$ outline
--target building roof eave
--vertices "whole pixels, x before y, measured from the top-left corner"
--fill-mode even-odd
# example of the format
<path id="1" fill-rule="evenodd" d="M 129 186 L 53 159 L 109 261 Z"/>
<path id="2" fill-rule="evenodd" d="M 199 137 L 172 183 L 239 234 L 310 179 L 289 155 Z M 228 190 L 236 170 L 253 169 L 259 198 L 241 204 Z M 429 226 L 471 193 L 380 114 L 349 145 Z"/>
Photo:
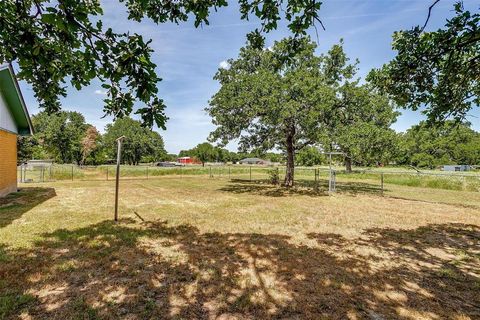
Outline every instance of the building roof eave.
<path id="1" fill-rule="evenodd" d="M 22 94 L 13 68 L 11 64 L 0 65 L 0 81 L 4 84 L 0 90 L 3 94 L 7 103 L 7 106 L 11 112 L 18 130 L 18 135 L 30 135 L 34 133 L 34 129 Z"/>

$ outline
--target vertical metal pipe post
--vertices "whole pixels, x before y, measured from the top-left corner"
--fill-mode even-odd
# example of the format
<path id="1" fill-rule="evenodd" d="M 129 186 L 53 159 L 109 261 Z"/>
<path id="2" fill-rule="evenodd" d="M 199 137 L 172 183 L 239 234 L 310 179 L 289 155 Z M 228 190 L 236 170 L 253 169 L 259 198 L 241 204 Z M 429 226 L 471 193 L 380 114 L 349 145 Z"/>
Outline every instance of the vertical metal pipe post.
<path id="1" fill-rule="evenodd" d="M 382 171 L 381 176 L 381 193 L 383 197 L 384 191 L 384 174 Z"/>
<path id="2" fill-rule="evenodd" d="M 115 199 L 115 207 L 114 220 L 118 222 L 118 204 L 119 184 L 120 170 L 121 156 L 121 152 L 122 142 L 125 137 L 124 136 L 117 138 L 117 159 L 116 174 L 116 178 Z"/>
<path id="3" fill-rule="evenodd" d="M 252 168 L 250 165 L 250 181 L 252 181 Z"/>

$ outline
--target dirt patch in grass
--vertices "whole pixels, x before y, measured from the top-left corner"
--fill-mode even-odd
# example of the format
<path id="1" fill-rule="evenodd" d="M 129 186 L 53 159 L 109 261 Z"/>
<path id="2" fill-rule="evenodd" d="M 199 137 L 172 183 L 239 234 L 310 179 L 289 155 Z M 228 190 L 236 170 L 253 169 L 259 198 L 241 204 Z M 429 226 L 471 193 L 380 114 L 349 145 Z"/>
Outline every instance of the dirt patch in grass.
<path id="1" fill-rule="evenodd" d="M 90 186 L 77 183 L 55 185 L 56 196 L 24 212 L 0 230 L 0 299 L 3 318 L 60 319 L 456 319 L 478 319 L 480 315 L 480 212 L 470 208 L 386 198 L 370 194 L 319 196 L 288 191 L 275 197 L 259 192 L 231 192 L 229 182 L 213 181 L 208 185 L 193 178 L 130 183 L 123 186 L 121 197 L 121 222 L 111 223 L 111 207 L 104 202 L 112 197 L 111 184 L 105 182 Z M 25 203 L 14 206 L 29 206 Z"/>

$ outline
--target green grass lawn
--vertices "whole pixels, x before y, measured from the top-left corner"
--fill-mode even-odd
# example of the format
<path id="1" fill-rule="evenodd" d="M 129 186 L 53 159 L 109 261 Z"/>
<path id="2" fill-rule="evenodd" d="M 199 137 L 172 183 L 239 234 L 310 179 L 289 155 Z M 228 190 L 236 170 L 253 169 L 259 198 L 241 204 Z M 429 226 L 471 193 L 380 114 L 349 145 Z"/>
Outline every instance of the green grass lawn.
<path id="1" fill-rule="evenodd" d="M 0 319 L 323 319 L 476 319 L 480 317 L 480 205 L 478 197 L 465 204 L 473 192 L 402 186 L 387 184 L 383 195 L 369 184 L 365 186 L 356 179 L 339 181 L 338 193 L 328 196 L 323 183 L 318 190 L 310 186 L 310 180 L 299 183 L 297 188 L 288 190 L 255 181 L 219 179 L 202 176 L 165 176 L 147 180 L 122 180 L 120 195 L 120 222 L 113 223 L 114 181 L 70 181 L 22 185 L 21 192 L 0 200 Z"/>

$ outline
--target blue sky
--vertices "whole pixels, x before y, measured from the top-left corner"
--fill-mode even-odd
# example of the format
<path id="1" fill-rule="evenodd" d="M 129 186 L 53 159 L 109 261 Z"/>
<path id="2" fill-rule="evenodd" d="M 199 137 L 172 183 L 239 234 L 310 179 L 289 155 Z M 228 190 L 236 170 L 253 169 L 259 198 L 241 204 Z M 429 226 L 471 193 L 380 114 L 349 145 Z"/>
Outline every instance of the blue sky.
<path id="1" fill-rule="evenodd" d="M 245 34 L 260 25 L 257 20 L 241 21 L 236 2 L 231 1 L 230 6 L 212 14 L 209 26 L 194 29 L 193 20 L 179 25 L 171 24 L 156 25 L 147 19 L 140 23 L 127 21 L 125 7 L 116 0 L 102 0 L 105 14 L 102 19 L 105 25 L 113 28 L 115 32 L 125 31 L 136 32 L 153 41 L 151 45 L 155 51 L 152 57 L 157 66 L 157 72 L 164 79 L 158 84 L 160 97 L 164 99 L 167 106 L 166 112 L 170 119 L 167 124 L 167 131 L 159 130 L 164 139 L 167 151 L 175 153 L 182 149 L 187 149 L 205 141 L 210 131 L 214 129 L 210 119 L 203 110 L 208 104 L 208 100 L 219 88 L 218 83 L 212 79 L 220 64 L 227 59 L 236 57 L 240 48 L 245 44 Z M 318 27 L 318 53 L 325 52 L 343 37 L 345 51 L 353 59 L 358 58 L 360 62 L 359 75 L 363 77 L 373 68 L 378 67 L 387 62 L 394 56 L 391 46 L 391 35 L 395 30 L 408 29 L 425 21 L 431 1 L 419 0 L 325 0 L 322 6 L 320 14 L 326 28 L 325 32 Z M 94 82 L 80 91 L 69 89 L 67 98 L 61 100 L 64 109 L 79 111 L 85 115 L 87 121 L 103 131 L 106 124 L 112 121 L 111 117 L 102 118 L 104 93 L 99 82 Z M 427 29 L 432 30 L 443 26 L 446 18 L 451 17 L 454 1 L 442 0 L 434 9 Z M 403 131 L 423 118 L 421 113 L 402 110 L 402 114 L 392 128 L 398 131 Z M 29 110 L 33 115 L 39 111 L 37 102 L 29 85 L 22 81 L 21 86 Z M 289 35 L 288 29 L 282 22 L 277 30 L 267 35 L 267 45 L 271 45 L 274 41 Z M 469 119 L 475 129 L 480 131 L 480 113 L 478 107 Z M 464 0 L 465 7 L 473 11 L 478 10 L 478 2 L 474 0 Z M 314 29 L 309 31 L 313 39 L 317 39 Z M 232 142 L 227 148 L 236 150 L 236 144 Z"/>

